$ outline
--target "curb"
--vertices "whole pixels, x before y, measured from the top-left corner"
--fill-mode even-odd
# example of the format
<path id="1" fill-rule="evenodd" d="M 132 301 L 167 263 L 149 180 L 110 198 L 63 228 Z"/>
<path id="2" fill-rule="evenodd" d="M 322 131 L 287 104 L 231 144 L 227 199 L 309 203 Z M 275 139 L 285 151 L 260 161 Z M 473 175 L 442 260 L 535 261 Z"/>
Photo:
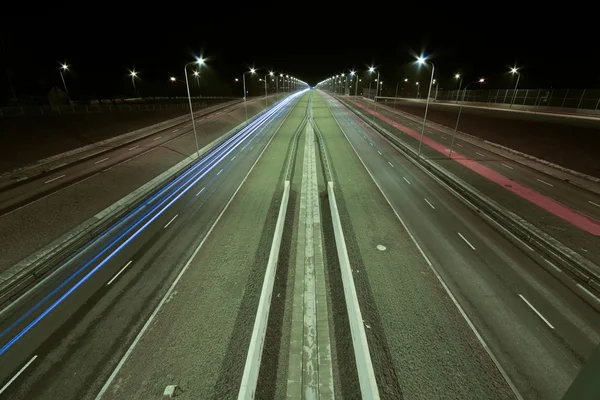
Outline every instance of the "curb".
<path id="1" fill-rule="evenodd" d="M 548 259 L 564 268 L 568 273 L 568 277 L 564 274 L 557 275 L 557 271 L 550 265 L 540 264 L 544 268 L 562 281 L 579 296 L 585 300 L 597 310 L 600 311 L 600 267 L 580 255 L 551 236 L 540 230 L 524 219 L 483 194 L 467 183 L 430 161 L 417 156 L 417 152 L 404 143 L 393 134 L 367 118 L 363 114 L 348 106 L 345 102 L 338 99 L 343 105 L 354 113 L 383 136 L 412 161 L 426 170 L 432 175 L 452 189 L 477 208 L 521 240 L 537 250 Z M 584 291 L 574 289 L 573 283 L 583 286 Z"/>

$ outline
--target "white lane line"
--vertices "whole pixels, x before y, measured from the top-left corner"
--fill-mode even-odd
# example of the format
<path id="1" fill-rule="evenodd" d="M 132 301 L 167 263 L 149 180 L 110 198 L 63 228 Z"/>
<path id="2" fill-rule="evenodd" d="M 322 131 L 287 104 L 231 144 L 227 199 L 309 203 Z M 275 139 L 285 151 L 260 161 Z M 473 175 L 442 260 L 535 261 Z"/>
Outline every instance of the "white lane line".
<path id="1" fill-rule="evenodd" d="M 18 378 L 33 361 L 35 361 L 38 356 L 39 355 L 35 355 L 5 384 L 0 390 L 0 394 L 1 394 Z"/>
<path id="2" fill-rule="evenodd" d="M 535 179 L 538 181 L 549 186 L 553 187 L 554 185 L 550 183 L 544 181 L 540 179 Z"/>
<path id="3" fill-rule="evenodd" d="M 444 136 L 440 136 L 443 140 L 447 140 L 448 139 Z"/>
<path id="4" fill-rule="evenodd" d="M 379 150 L 377 151 L 379 155 L 383 155 L 382 154 Z"/>
<path id="5" fill-rule="evenodd" d="M 109 157 L 107 157 L 98 161 L 94 162 L 94 164 L 98 164 L 103 162 L 109 159 Z"/>
<path id="6" fill-rule="evenodd" d="M 178 217 L 178 214 L 177 214 L 163 227 L 166 228 Z"/>
<path id="7" fill-rule="evenodd" d="M 236 160 L 234 159 L 238 156 L 233 156 L 235 157 L 232 157 L 231 161 Z"/>
<path id="8" fill-rule="evenodd" d="M 63 175 L 56 177 L 44 182 L 46 184 L 62 178 L 66 176 L 64 173 Z"/>
<path id="9" fill-rule="evenodd" d="M 364 139 L 367 139 L 366 136 L 363 135 Z"/>
<path id="10" fill-rule="evenodd" d="M 392 163 L 388 161 L 388 163 L 391 167 L 395 167 L 394 166 Z"/>
<path id="11" fill-rule="evenodd" d="M 457 146 L 461 147 L 465 147 L 459 143 L 455 143 L 457 144 Z"/>
<path id="12" fill-rule="evenodd" d="M 373 146 L 373 143 L 371 142 L 368 143 L 372 146 Z"/>
<path id="13" fill-rule="evenodd" d="M 579 289 L 585 293 L 593 299 L 594 299 L 598 302 L 600 302 L 600 298 L 588 290 L 583 286 L 581 284 L 577 283 L 576 285 Z"/>
<path id="14" fill-rule="evenodd" d="M 196 194 L 196 196 L 200 195 L 205 189 L 205 187 L 202 187 L 200 191 Z"/>
<path id="15" fill-rule="evenodd" d="M 600 207 L 600 204 L 596 203 L 592 201 L 588 201 L 589 203 L 598 207 Z"/>
<path id="16" fill-rule="evenodd" d="M 501 165 L 512 170 L 513 169 L 515 168 L 511 166 L 503 163 L 501 163 Z"/>
<path id="17" fill-rule="evenodd" d="M 431 208 L 435 210 L 435 208 L 431 202 L 425 198 L 424 201 L 425 199 L 425 201 Z"/>
<path id="18" fill-rule="evenodd" d="M 153 139 L 153 141 L 155 141 L 162 138 L 160 137 L 162 136 L 159 136 Z"/>
<path id="19" fill-rule="evenodd" d="M 217 175 L 221 175 L 220 174 L 223 170 L 224 169 L 220 169 L 216 175 L 219 176 Z"/>
<path id="20" fill-rule="evenodd" d="M 410 184 L 410 181 L 405 177 L 403 177 L 404 180 L 409 184 Z"/>
<path id="21" fill-rule="evenodd" d="M 112 282 L 117 279 L 120 275 L 132 262 L 132 260 L 130 260 L 126 265 L 121 268 L 107 284 L 107 286 L 111 285 Z"/>
<path id="22" fill-rule="evenodd" d="M 178 130 L 180 129 L 176 129 L 171 132 L 173 133 L 180 131 Z"/>
<path id="23" fill-rule="evenodd" d="M 551 323 L 531 304 L 523 295 L 519 294 L 519 297 L 536 313 L 550 328 L 554 330 L 555 329 Z"/>
<path id="24" fill-rule="evenodd" d="M 140 147 L 139 146 L 138 144 L 137 146 L 135 146 L 131 148 L 127 149 L 130 151 L 133 150 Z"/>
<path id="25" fill-rule="evenodd" d="M 184 128 L 187 127 L 189 127 L 193 125 L 191 123 L 186 125 L 185 124 Z"/>
<path id="26" fill-rule="evenodd" d="M 474 246 L 459 232 L 457 232 L 458 234 L 465 243 L 467 243 L 472 250 L 476 250 Z"/>
<path id="27" fill-rule="evenodd" d="M 476 153 L 476 154 L 482 157 L 485 157 L 485 155 L 481 153 L 477 152 Z"/>

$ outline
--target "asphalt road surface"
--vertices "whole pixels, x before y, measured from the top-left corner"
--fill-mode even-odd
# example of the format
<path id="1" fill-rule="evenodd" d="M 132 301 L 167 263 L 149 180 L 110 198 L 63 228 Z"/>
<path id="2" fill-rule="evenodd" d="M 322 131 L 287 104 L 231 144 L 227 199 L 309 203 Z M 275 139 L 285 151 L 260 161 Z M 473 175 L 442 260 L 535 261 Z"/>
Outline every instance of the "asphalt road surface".
<path id="1" fill-rule="evenodd" d="M 390 261 L 382 263 L 380 271 L 366 260 L 364 265 L 383 328 L 395 323 L 397 330 L 384 330 L 388 343 L 392 343 L 395 331 L 408 336 L 404 347 L 391 348 L 390 352 L 401 389 L 408 399 L 426 393 L 425 398 L 494 398 L 507 392 L 486 391 L 483 378 L 488 370 L 482 369 L 483 376 L 475 375 L 471 364 L 462 365 L 462 369 L 443 361 L 445 353 L 462 349 L 456 344 L 460 337 L 473 339 L 472 332 L 463 325 L 462 330 L 429 320 L 443 309 L 453 305 L 448 295 L 445 302 L 434 302 L 435 296 L 419 296 L 425 278 L 435 281 L 433 270 L 438 273 L 520 394 L 527 399 L 560 399 L 580 369 L 584 361 L 600 341 L 600 319 L 597 312 L 548 273 L 539 263 L 546 262 L 525 245 L 514 239 L 466 205 L 435 180 L 398 153 L 391 145 L 354 115 L 347 112 L 328 99 L 329 105 L 351 146 L 331 152 L 335 163 L 335 154 L 351 154 L 355 151 L 407 229 L 419 245 L 433 269 L 427 270 L 418 259 L 418 254 L 405 265 L 409 253 L 402 252 Z M 349 217 L 356 234 L 362 233 L 368 236 L 357 242 L 359 256 L 377 252 L 376 246 L 381 245 L 394 250 L 403 232 L 382 236 L 379 232 L 392 216 L 384 220 L 374 199 L 362 205 L 362 211 L 372 215 L 360 226 L 354 226 L 358 221 L 351 203 L 359 201 L 361 193 L 376 192 L 372 183 L 348 168 L 336 167 Z M 421 349 L 423 355 L 404 360 L 393 351 L 410 354 L 411 349 Z M 454 375 L 457 380 L 447 380 L 439 374 L 442 370 Z M 482 350 L 483 346 L 474 339 L 468 347 Z M 436 391 L 438 382 L 448 390 L 443 395 Z M 414 333 L 428 324 L 434 325 L 428 332 Z M 423 370 L 429 371 L 428 379 L 419 378 Z M 399 259 L 396 270 L 387 265 Z M 416 319 L 408 330 L 405 321 Z M 343 175 L 353 183 L 345 187 Z M 473 393 L 460 384 L 472 385 Z M 453 346 L 438 346 L 448 340 Z M 459 353 L 454 358 L 462 359 Z"/>
<path id="2" fill-rule="evenodd" d="M 107 156 L 99 157 L 82 165 L 77 164 L 71 167 L 77 177 L 73 177 L 74 182 L 68 182 L 69 175 L 48 184 L 42 179 L 35 180 L 39 185 L 32 188 L 34 192 L 45 190 L 50 191 L 40 197 L 30 197 L 27 204 L 0 216 L 0 242 L 4 244 L 0 256 L 0 270 L 3 271 L 69 231 L 119 200 L 131 192 L 183 160 L 195 152 L 195 142 L 188 126 L 180 132 L 171 132 L 177 128 L 173 128 L 165 134 L 158 133 L 144 140 L 144 144 L 132 145 L 116 149 L 115 158 L 94 164 Z M 199 146 L 204 147 L 227 132 L 243 123 L 245 119 L 245 111 L 243 106 L 239 106 L 229 111 L 211 116 L 207 116 L 197 128 Z M 249 102 L 247 116 L 252 117 L 264 109 L 265 101 Z M 26 193 L 17 187 L 18 191 L 28 198 Z M 160 136 L 166 136 L 156 140 L 152 140 Z M 65 173 L 56 173 L 55 177 Z M 86 179 L 82 177 L 91 173 Z"/>
<path id="3" fill-rule="evenodd" d="M 159 303 L 172 301 L 164 295 L 184 266 L 192 262 L 205 236 L 264 149 L 295 100 L 290 97 L 213 152 L 123 220 L 99 239 L 83 249 L 55 275 L 42 282 L 20 300 L 0 312 L 0 396 L 12 399 L 93 399 L 113 371 Z M 197 267 L 212 276 L 212 280 L 203 282 L 204 286 L 196 286 L 197 293 L 215 294 L 219 287 L 227 290 L 242 291 L 234 286 L 220 286 L 222 264 L 197 261 Z M 212 317 L 206 320 L 213 328 L 212 333 L 219 333 L 222 328 L 217 317 L 227 317 L 231 314 L 217 312 L 232 303 L 223 303 L 221 296 L 216 303 L 202 305 L 202 309 L 213 312 Z M 170 326 L 176 333 L 191 334 L 182 326 Z M 230 272 L 235 276 L 239 271 L 234 269 Z M 210 336 L 204 344 L 210 346 Z M 177 293 L 169 292 L 172 297 Z"/>

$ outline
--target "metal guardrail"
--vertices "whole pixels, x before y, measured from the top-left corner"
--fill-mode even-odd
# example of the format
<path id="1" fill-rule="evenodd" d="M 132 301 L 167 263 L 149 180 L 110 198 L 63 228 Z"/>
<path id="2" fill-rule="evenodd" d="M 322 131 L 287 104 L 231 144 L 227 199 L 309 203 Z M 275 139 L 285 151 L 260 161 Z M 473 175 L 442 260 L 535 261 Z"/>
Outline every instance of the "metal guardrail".
<path id="1" fill-rule="evenodd" d="M 585 299 L 596 309 L 600 311 L 600 303 L 593 300 L 594 294 L 600 295 L 600 274 L 598 266 L 594 264 L 516 214 L 481 193 L 470 185 L 431 161 L 417 155 L 416 151 L 391 133 L 351 106 L 344 100 L 338 97 L 340 102 L 388 140 L 400 151 L 435 178 L 446 185 L 478 208 L 501 226 L 524 242 L 536 249 L 550 260 L 562 266 L 576 284 L 581 284 L 592 297 L 586 295 Z M 547 271 L 556 276 L 556 270 L 549 265 L 541 264 Z M 556 277 L 563 280 L 562 276 Z M 581 292 L 575 293 L 581 296 Z M 567 286 L 572 288 L 572 284 Z"/>

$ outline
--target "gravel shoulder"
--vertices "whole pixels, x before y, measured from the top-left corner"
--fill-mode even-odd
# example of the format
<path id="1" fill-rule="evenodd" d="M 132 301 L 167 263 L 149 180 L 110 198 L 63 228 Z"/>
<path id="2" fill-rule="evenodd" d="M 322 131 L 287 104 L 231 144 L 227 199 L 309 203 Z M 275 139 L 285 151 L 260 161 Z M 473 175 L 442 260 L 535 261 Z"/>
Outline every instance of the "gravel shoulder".
<path id="1" fill-rule="evenodd" d="M 317 96 L 315 100 L 315 120 L 323 132 L 330 153 L 335 176 L 337 200 L 370 348 L 381 397 L 387 399 L 413 398 L 500 399 L 513 397 L 509 387 L 450 299 L 384 198 L 356 156 L 332 117 L 323 100 Z M 385 250 L 379 250 L 377 246 L 384 246 Z"/>
<path id="2" fill-rule="evenodd" d="M 283 189 L 282 181 L 283 169 L 290 140 L 300 120 L 297 110 L 303 108 L 301 103 L 287 120 L 262 156 L 221 219 L 207 239 L 177 287 L 173 297 L 160 311 L 155 322 L 134 351 L 116 378 L 104 399 L 141 398 L 158 398 L 168 384 L 177 384 L 182 390 L 181 399 L 235 398 L 238 392 L 269 254 Z"/>

